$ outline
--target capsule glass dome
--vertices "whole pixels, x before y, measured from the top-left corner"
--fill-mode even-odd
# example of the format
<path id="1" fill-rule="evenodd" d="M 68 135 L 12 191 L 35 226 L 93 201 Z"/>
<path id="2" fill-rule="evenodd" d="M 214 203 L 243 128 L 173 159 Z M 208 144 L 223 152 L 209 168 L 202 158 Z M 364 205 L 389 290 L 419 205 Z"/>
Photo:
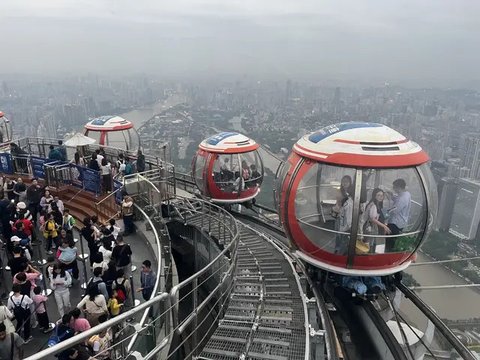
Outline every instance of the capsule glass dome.
<path id="1" fill-rule="evenodd" d="M 429 157 L 418 145 L 392 129 L 380 124 L 351 122 L 332 125 L 301 138 L 293 147 L 293 151 L 278 173 L 277 186 L 277 204 L 283 225 L 298 256 L 313 265 L 339 274 L 369 276 L 390 274 L 405 269 L 412 261 L 416 251 L 431 229 L 437 212 L 437 198 L 435 182 L 427 164 Z"/>
<path id="2" fill-rule="evenodd" d="M 10 121 L 2 111 L 0 111 L 0 144 L 9 142 L 13 139 L 12 132 L 12 127 Z"/>
<path id="3" fill-rule="evenodd" d="M 197 186 L 202 194 L 219 203 L 233 203 L 244 202 L 252 199 L 259 193 L 261 184 L 263 179 L 263 165 L 262 160 L 257 150 L 259 146 L 256 142 L 243 135 L 232 132 L 223 132 L 204 140 L 200 145 L 192 163 L 193 176 Z"/>
<path id="4" fill-rule="evenodd" d="M 126 150 L 137 151 L 140 147 L 140 143 L 139 136 L 132 123 L 119 116 L 103 116 L 90 120 L 85 126 L 85 130 L 84 134 L 89 137 L 95 139 L 97 144 L 104 146 L 108 146 Z"/>

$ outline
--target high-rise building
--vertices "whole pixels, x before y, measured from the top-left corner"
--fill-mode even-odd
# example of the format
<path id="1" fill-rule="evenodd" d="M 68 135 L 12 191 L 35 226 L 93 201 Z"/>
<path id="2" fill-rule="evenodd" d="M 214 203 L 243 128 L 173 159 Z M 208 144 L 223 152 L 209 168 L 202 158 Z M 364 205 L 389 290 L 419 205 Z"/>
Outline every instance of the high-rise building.
<path id="1" fill-rule="evenodd" d="M 446 232 L 449 231 L 451 225 L 454 208 L 458 189 L 458 179 L 452 178 L 442 178 L 439 182 L 439 205 L 438 210 L 437 221 L 436 226 L 437 230 Z"/>
<path id="2" fill-rule="evenodd" d="M 469 169 L 469 173 L 468 177 L 472 179 L 480 179 L 480 134 L 470 134 L 463 137 L 462 142 L 463 160 L 463 166 Z"/>
<path id="3" fill-rule="evenodd" d="M 458 179 L 458 189 L 456 193 L 455 202 L 453 207 L 453 211 L 451 216 L 450 233 L 460 238 L 470 240 L 475 238 L 480 220 L 480 182 L 470 179 L 460 178 L 462 179 Z"/>

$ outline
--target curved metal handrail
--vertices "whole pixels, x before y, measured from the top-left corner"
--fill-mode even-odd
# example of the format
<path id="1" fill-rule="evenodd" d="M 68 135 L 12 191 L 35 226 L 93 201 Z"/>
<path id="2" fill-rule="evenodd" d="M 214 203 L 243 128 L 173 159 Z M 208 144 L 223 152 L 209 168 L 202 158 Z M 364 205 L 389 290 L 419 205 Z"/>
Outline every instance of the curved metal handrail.
<path id="1" fill-rule="evenodd" d="M 309 226 L 314 228 L 320 230 L 336 234 L 347 235 L 351 235 L 351 232 L 345 232 L 332 229 L 325 228 L 320 226 L 309 223 L 304 219 L 315 217 L 319 217 L 322 215 L 317 213 L 318 214 L 312 214 L 308 215 L 298 218 L 298 222 L 306 226 Z M 357 236 L 359 235 L 368 237 L 377 238 L 397 238 L 407 236 L 415 235 L 423 232 L 423 230 L 414 231 L 403 233 L 396 235 L 382 235 L 366 234 L 358 233 Z"/>
<path id="2" fill-rule="evenodd" d="M 157 252 L 159 256 L 157 260 L 157 276 L 150 299 L 154 298 L 158 290 L 159 284 L 161 280 L 161 276 L 160 276 L 162 269 L 163 259 L 160 244 L 160 238 L 156 229 L 153 223 L 150 218 L 138 205 L 134 204 L 136 208 L 144 217 L 146 219 L 154 234 L 156 241 Z M 142 316 L 140 320 L 140 326 L 143 327 L 146 322 L 148 318 L 148 314 L 151 308 L 147 308 Z M 127 346 L 127 350 L 130 351 L 134 345 L 137 339 L 138 334 L 136 333 Z"/>
<path id="3" fill-rule="evenodd" d="M 169 298 L 169 293 L 162 293 L 139 305 L 132 309 L 102 323 L 88 330 L 74 336 L 56 345 L 41 351 L 25 359 L 26 360 L 39 360 L 47 358 L 49 356 L 54 355 L 71 347 L 87 340 L 94 335 L 95 335 L 116 325 L 121 325 L 128 319 L 135 315 L 139 311 L 146 309 L 148 310 L 152 305 L 164 300 L 168 302 Z"/>

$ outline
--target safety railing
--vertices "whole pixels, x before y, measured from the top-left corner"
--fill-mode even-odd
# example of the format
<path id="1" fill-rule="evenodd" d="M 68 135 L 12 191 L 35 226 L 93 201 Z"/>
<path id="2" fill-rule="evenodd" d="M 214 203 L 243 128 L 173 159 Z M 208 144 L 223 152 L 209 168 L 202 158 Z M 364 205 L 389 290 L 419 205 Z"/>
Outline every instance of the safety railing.
<path id="1" fill-rule="evenodd" d="M 189 358 L 198 354 L 199 350 L 213 331 L 218 321 L 223 315 L 223 311 L 232 291 L 236 266 L 236 253 L 240 238 L 236 221 L 229 213 L 215 205 L 201 200 L 176 197 L 174 206 L 177 214 L 167 214 L 171 216 L 179 216 L 184 224 L 196 227 L 201 232 L 193 234 L 192 239 L 195 256 L 195 274 L 173 287 L 170 293 L 170 299 L 173 310 L 172 316 L 174 331 L 174 338 L 173 347 L 170 352 L 169 358 Z M 211 259 L 212 253 L 212 238 L 217 241 L 222 249 L 215 258 Z M 199 265 L 203 253 L 208 262 L 206 266 Z M 180 313 L 184 314 L 182 319 Z"/>
<path id="2" fill-rule="evenodd" d="M 116 217 L 120 215 L 121 211 L 121 207 L 118 203 L 118 198 L 122 196 L 123 187 L 120 187 L 106 196 L 102 199 L 94 204 L 95 208 L 95 213 L 98 218 L 105 217 L 104 219 L 100 219 L 104 222 L 108 222 L 111 219 Z"/>
<path id="3" fill-rule="evenodd" d="M 170 347 L 168 358 L 178 357 L 180 353 L 190 356 L 196 353 L 223 315 L 223 309 L 228 301 L 232 289 L 236 260 L 235 256 L 240 237 L 235 219 L 226 211 L 208 202 L 175 196 L 176 176 L 174 166 L 159 160 L 145 172 L 131 177 L 137 190 L 134 196 L 136 204 L 135 211 L 143 219 L 147 233 L 151 231 L 152 252 L 158 259 L 158 277 L 151 299 L 112 319 L 53 347 L 43 350 L 27 359 L 41 359 L 61 352 L 77 344 L 83 343 L 91 337 L 107 329 L 113 329 L 114 338 L 108 351 L 112 357 L 134 357 L 148 359 Z M 161 214 L 162 202 L 167 205 L 169 217 L 177 216 L 184 221 L 199 221 L 194 223 L 202 234 L 197 244 L 197 254 L 204 255 L 207 260 L 199 261 L 196 273 L 173 288 L 169 294 L 159 292 L 171 287 L 171 279 L 172 267 L 163 260 L 170 257 L 170 246 L 167 229 Z M 30 138 L 17 141 L 21 148 L 33 155 L 13 156 L 13 174 L 25 174 L 35 176 L 31 163 L 32 156 L 45 157 L 50 145 L 56 145 L 57 141 L 53 139 L 34 139 Z M 95 205 L 95 211 L 104 213 L 117 196 L 123 189 L 119 188 Z M 64 164 L 51 164 L 51 181 L 59 185 L 72 180 L 65 171 L 64 176 L 55 166 Z M 37 172 L 45 171 L 45 162 L 48 170 L 48 159 L 40 158 L 43 162 L 38 164 Z M 124 320 L 141 315 L 139 322 L 125 325 Z M 211 238 L 215 239 L 220 246 L 216 247 Z M 128 188 L 128 181 L 123 185 Z M 44 172 L 42 178 L 47 178 Z"/>
<path id="4" fill-rule="evenodd" d="M 192 193 L 196 191 L 197 187 L 194 179 L 191 174 L 187 173 L 180 173 L 176 172 L 176 183 L 178 188 Z"/>

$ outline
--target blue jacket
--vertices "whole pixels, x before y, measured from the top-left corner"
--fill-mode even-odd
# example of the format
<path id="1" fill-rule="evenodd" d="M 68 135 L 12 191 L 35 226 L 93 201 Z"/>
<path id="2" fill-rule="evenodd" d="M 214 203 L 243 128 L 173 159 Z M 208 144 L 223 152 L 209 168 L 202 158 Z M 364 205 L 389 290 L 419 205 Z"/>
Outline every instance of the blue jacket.
<path id="1" fill-rule="evenodd" d="M 146 273 L 142 271 L 141 274 L 141 287 L 143 288 L 142 293 L 143 296 L 148 296 L 153 292 L 153 288 L 155 284 L 156 280 L 156 274 L 152 271 Z"/>

